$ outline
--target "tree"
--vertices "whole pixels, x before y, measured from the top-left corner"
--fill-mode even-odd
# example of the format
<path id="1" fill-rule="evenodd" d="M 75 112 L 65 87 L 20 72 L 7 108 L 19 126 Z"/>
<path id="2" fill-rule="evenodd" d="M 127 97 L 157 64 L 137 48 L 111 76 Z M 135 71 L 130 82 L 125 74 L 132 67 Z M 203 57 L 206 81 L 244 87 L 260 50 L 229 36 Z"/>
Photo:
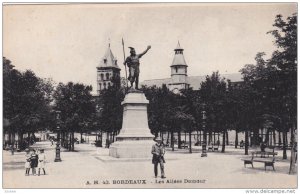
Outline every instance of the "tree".
<path id="1" fill-rule="evenodd" d="M 281 119 L 283 124 L 283 133 L 285 137 L 287 132 L 291 128 L 291 143 L 293 147 L 294 141 L 294 131 L 296 130 L 297 120 L 297 55 L 297 15 L 296 13 L 284 20 L 281 15 L 276 15 L 275 21 L 273 25 L 275 29 L 268 32 L 273 35 L 275 39 L 274 43 L 278 49 L 274 51 L 270 60 L 270 65 L 274 66 L 279 71 L 277 71 L 279 79 L 276 83 L 278 87 L 278 99 L 283 105 L 280 110 Z M 284 139 L 284 144 L 283 148 L 284 152 L 283 157 L 285 159 L 287 158 L 286 151 L 286 143 Z M 295 164 L 292 161 L 291 164 Z M 294 154 L 292 150 L 292 155 Z"/>
<path id="2" fill-rule="evenodd" d="M 65 137 L 63 137 L 64 140 L 69 142 L 68 145 L 69 151 L 74 151 L 74 132 L 80 132 L 85 126 L 85 124 L 90 122 L 92 116 L 95 112 L 95 105 L 92 100 L 92 94 L 91 96 L 92 87 L 77 83 L 70 82 L 66 84 L 59 83 L 53 95 L 55 100 L 54 110 L 59 111 L 61 116 L 61 127 L 66 133 Z M 65 140 L 66 137 L 70 140 Z"/>
<path id="3" fill-rule="evenodd" d="M 114 142 L 114 138 L 119 131 L 120 131 L 122 127 L 123 113 L 123 108 L 121 104 L 124 98 L 125 90 L 124 88 L 120 88 L 116 86 L 112 86 L 102 92 L 99 97 L 99 101 L 97 101 L 97 107 L 101 110 L 98 119 L 99 117 L 99 126 L 100 130 L 106 132 L 107 134 L 107 138 L 106 143 L 110 142 L 109 138 L 110 140 Z M 111 138 L 108 136 L 111 135 Z M 108 143 L 107 148 L 109 145 Z"/>
<path id="4" fill-rule="evenodd" d="M 28 137 L 29 136 L 38 130 L 45 130 L 51 127 L 51 108 L 50 104 L 52 100 L 51 96 L 53 89 L 51 80 L 42 79 L 36 76 L 32 71 L 28 70 L 22 73 L 15 69 L 9 60 L 4 57 L 3 59 L 4 81 L 4 116 L 9 122 L 9 126 L 7 126 L 5 131 L 10 131 L 10 133 L 18 133 L 19 137 L 19 141 L 18 145 L 20 149 L 24 149 L 26 145 L 24 144 L 23 137 L 23 133 L 28 133 Z"/>
<path id="5" fill-rule="evenodd" d="M 213 72 L 212 76 L 207 76 L 205 81 L 201 83 L 201 87 L 200 92 L 201 98 L 206 105 L 206 114 L 207 112 L 206 127 L 210 135 L 209 142 L 211 141 L 211 136 L 213 132 L 223 132 L 222 152 L 225 152 L 225 139 L 228 128 L 228 122 L 226 122 L 227 118 L 227 109 L 226 111 L 227 105 L 227 91 L 226 93 L 227 83 L 225 82 L 225 78 L 221 78 L 219 73 L 217 72 Z"/>

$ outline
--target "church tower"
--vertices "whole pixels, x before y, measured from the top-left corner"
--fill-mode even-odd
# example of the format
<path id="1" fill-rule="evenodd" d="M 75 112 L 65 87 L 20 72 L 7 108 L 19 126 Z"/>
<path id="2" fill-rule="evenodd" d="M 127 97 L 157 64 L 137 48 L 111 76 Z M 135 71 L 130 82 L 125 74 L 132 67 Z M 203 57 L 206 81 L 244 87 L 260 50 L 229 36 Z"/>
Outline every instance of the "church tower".
<path id="1" fill-rule="evenodd" d="M 169 90 L 173 91 L 175 93 L 179 93 L 181 89 L 186 89 L 190 86 L 189 85 L 187 82 L 187 66 L 183 53 L 183 47 L 182 49 L 178 40 L 178 44 L 176 48 L 174 49 L 175 53 L 172 64 L 171 65 L 171 81 L 169 84 Z"/>
<path id="2" fill-rule="evenodd" d="M 98 66 L 97 67 L 97 94 L 99 95 L 104 89 L 108 89 L 109 87 L 114 85 L 115 86 L 120 87 L 120 69 L 117 63 L 117 59 L 114 56 L 110 48 L 110 43 L 109 45 L 104 56 L 102 58 Z"/>

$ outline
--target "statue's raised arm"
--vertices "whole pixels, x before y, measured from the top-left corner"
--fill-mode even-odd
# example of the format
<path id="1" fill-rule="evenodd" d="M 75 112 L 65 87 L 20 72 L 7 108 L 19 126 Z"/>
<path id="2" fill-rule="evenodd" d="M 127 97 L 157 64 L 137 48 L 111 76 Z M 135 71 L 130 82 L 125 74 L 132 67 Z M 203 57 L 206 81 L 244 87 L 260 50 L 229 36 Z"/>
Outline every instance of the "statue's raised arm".
<path id="1" fill-rule="evenodd" d="M 151 47 L 152 46 L 148 45 L 145 51 L 139 54 L 138 55 L 140 59 L 144 54 L 146 54 L 148 51 L 149 49 L 150 51 Z"/>

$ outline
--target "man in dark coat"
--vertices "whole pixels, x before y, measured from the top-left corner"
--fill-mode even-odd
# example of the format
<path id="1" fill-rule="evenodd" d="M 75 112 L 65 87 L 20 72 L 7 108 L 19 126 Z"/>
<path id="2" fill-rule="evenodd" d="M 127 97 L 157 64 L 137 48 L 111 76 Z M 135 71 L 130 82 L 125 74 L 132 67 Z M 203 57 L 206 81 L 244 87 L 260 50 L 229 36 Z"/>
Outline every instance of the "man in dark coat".
<path id="1" fill-rule="evenodd" d="M 155 138 L 156 144 L 155 143 L 152 147 L 152 152 L 151 152 L 153 155 L 152 162 L 154 165 L 154 170 L 155 178 L 157 178 L 158 170 L 157 171 L 158 165 L 159 164 L 160 164 L 161 174 L 161 178 L 166 178 L 164 172 L 164 168 L 165 158 L 164 160 L 165 149 L 162 141 L 160 137 L 156 137 L 158 138 Z"/>

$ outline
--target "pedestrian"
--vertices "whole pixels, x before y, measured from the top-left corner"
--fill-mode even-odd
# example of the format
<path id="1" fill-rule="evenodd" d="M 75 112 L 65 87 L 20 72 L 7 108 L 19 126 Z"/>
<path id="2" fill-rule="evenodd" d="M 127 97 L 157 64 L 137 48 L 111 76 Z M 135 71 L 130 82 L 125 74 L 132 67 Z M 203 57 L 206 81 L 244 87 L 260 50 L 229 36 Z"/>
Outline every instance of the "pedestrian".
<path id="1" fill-rule="evenodd" d="M 14 155 L 14 145 L 13 143 L 10 147 L 11 153 L 11 155 Z"/>
<path id="2" fill-rule="evenodd" d="M 25 176 L 29 176 L 30 169 L 31 165 L 30 162 L 31 164 L 31 156 L 30 151 L 27 147 L 25 150 L 26 155 L 25 153 L 25 157 L 26 158 L 25 165 Z"/>
<path id="3" fill-rule="evenodd" d="M 40 170 L 43 169 L 44 175 L 46 175 L 45 168 L 46 157 L 44 153 L 44 149 L 40 149 L 40 153 L 38 157 L 38 176 L 40 176 Z"/>
<path id="4" fill-rule="evenodd" d="M 31 165 L 33 175 L 36 175 L 36 168 L 38 165 L 38 155 L 36 154 L 36 150 L 33 150 L 33 153 L 31 155 L 30 161 L 31 159 L 30 167 Z"/>
<path id="5" fill-rule="evenodd" d="M 156 137 L 154 141 L 156 141 L 156 142 L 152 147 L 152 149 L 151 153 L 153 154 L 152 162 L 154 165 L 154 170 L 155 178 L 157 178 L 158 170 L 158 164 L 160 164 L 161 176 L 161 178 L 166 178 L 164 172 L 164 168 L 165 158 L 164 160 L 165 149 L 162 141 L 160 137 Z"/>
<path id="6" fill-rule="evenodd" d="M 53 138 L 51 138 L 50 142 L 51 140 L 51 146 L 53 146 Z"/>

